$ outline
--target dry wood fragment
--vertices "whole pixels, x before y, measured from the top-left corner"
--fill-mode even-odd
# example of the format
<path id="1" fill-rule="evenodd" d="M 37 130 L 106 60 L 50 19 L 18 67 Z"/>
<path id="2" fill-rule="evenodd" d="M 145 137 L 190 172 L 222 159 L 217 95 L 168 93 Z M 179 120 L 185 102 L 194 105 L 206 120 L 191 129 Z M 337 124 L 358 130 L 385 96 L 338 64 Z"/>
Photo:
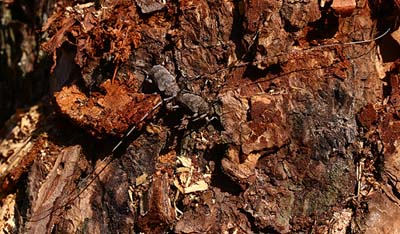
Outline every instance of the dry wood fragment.
<path id="1" fill-rule="evenodd" d="M 37 192 L 33 198 L 31 207 L 32 207 L 31 213 L 27 221 L 26 230 L 31 233 L 51 233 L 53 225 L 57 222 L 62 211 L 62 205 L 68 202 L 68 191 L 70 191 L 69 187 L 73 181 L 75 172 L 78 168 L 77 164 L 81 155 L 81 146 L 72 146 L 67 148 L 66 148 L 61 152 L 52 168 Z"/>
<path id="2" fill-rule="evenodd" d="M 333 0 L 333 2 L 331 6 L 335 11 L 336 13 L 341 15 L 344 16 L 348 16 L 352 14 L 356 7 L 356 1 L 354 0 Z"/>

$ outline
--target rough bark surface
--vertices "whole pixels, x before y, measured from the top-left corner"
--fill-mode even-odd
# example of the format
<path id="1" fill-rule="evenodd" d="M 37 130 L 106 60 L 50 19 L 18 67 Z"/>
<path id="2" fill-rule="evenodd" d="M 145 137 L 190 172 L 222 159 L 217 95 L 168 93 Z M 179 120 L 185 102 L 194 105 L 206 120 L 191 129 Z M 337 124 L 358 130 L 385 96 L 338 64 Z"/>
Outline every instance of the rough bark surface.
<path id="1" fill-rule="evenodd" d="M 366 1 L 339 0 L 329 1 L 304 0 L 206 1 L 111 0 L 93 2 L 59 1 L 41 30 L 46 39 L 41 45 L 42 51 L 52 56 L 53 64 L 50 69 L 49 94 L 39 105 L 11 118 L 2 130 L 0 177 L 2 206 L 1 225 L 6 233 L 322 233 L 396 233 L 400 202 L 400 166 L 398 144 L 400 137 L 400 78 L 399 47 L 396 34 L 399 9 L 395 2 L 381 2 L 372 5 Z M 392 33 L 379 40 L 373 39 L 390 28 Z"/>

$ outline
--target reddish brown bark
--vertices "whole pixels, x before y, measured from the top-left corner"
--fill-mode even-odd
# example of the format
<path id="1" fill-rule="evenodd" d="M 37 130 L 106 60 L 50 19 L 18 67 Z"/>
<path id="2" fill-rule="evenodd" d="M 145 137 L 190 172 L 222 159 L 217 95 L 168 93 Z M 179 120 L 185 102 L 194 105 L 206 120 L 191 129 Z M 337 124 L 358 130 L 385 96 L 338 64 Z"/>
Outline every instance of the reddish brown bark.
<path id="1" fill-rule="evenodd" d="M 0 176 L 5 196 L 24 186 L 28 189 L 17 191 L 17 200 L 27 199 L 28 203 L 16 202 L 20 217 L 13 230 L 34 233 L 134 233 L 138 232 L 155 233 L 347 233 L 379 232 L 384 226 L 379 224 L 397 214 L 397 207 L 391 212 L 382 211 L 389 202 L 399 202 L 398 130 L 399 61 L 385 59 L 386 52 L 374 38 L 391 27 L 379 15 L 380 10 L 393 6 L 387 17 L 393 17 L 399 12 L 393 3 L 386 2 L 372 6 L 365 1 L 337 1 L 329 2 L 284 0 L 280 1 L 145 1 L 114 0 L 95 3 L 63 5 L 56 9 L 42 29 L 50 36 L 42 45 L 42 49 L 53 56 L 51 98 L 41 110 L 40 124 L 21 137 L 34 144 L 19 154 L 10 153 L 10 142 L 19 139 L 11 135 L 2 144 L 11 169 Z M 161 65 L 166 84 L 174 86 L 173 92 L 166 92 L 161 83 L 164 77 L 149 72 L 154 65 Z M 395 40 L 390 40 L 393 51 L 399 48 Z M 25 172 L 27 178 L 25 182 L 19 179 Z M 136 130 L 126 135 L 133 126 Z M 366 204 L 374 208 L 367 211 Z"/>

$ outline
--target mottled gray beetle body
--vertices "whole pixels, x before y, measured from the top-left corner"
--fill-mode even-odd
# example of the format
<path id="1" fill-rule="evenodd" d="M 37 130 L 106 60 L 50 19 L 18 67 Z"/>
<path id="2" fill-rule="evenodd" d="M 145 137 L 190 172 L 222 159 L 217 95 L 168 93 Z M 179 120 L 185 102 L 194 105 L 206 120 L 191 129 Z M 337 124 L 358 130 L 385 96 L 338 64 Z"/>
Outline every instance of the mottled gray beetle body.
<path id="1" fill-rule="evenodd" d="M 181 104 L 183 106 L 187 108 L 194 113 L 194 116 L 202 116 L 208 114 L 210 110 L 210 107 L 208 103 L 200 96 L 195 94 L 189 93 L 182 93 L 182 92 L 178 94 L 177 98 L 177 102 Z"/>
<path id="2" fill-rule="evenodd" d="M 207 115 L 211 109 L 209 105 L 205 100 L 205 99 L 198 95 L 192 93 L 186 92 L 181 91 L 178 85 L 174 76 L 164 67 L 160 65 L 154 65 L 150 71 L 149 74 L 157 86 L 160 91 L 168 98 L 166 99 L 171 99 L 175 98 L 176 103 L 190 110 L 194 115 L 194 117 Z"/>
<path id="3" fill-rule="evenodd" d="M 180 89 L 176 81 L 175 77 L 171 75 L 169 71 L 164 67 L 160 65 L 157 65 L 153 66 L 149 73 L 153 80 L 156 84 L 159 90 L 166 96 L 170 98 L 173 98 L 177 96 L 180 91 Z"/>

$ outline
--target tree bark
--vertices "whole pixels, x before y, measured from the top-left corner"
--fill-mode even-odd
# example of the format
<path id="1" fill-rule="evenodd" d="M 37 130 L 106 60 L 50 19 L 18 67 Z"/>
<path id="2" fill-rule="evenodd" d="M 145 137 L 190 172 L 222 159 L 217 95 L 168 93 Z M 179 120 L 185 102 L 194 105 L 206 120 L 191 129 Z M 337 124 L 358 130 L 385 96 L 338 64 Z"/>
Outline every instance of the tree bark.
<path id="1" fill-rule="evenodd" d="M 39 34 L 48 36 L 40 49 L 54 59 L 49 72 L 49 94 L 37 105 L 6 124 L 11 130 L 4 129 L 4 139 L 0 145 L 5 161 L 1 166 L 2 197 L 5 205 L 18 211 L 3 219 L 2 226 L 15 233 L 299 233 L 381 233 L 387 220 L 392 220 L 392 234 L 397 232 L 395 218 L 400 209 L 385 205 L 390 202 L 400 204 L 398 185 L 400 174 L 397 159 L 399 74 L 399 45 L 396 41 L 398 6 L 393 2 L 382 2 L 372 5 L 364 0 L 305 1 L 291 0 L 267 1 L 205 1 L 112 0 L 95 2 L 59 1 Z"/>

